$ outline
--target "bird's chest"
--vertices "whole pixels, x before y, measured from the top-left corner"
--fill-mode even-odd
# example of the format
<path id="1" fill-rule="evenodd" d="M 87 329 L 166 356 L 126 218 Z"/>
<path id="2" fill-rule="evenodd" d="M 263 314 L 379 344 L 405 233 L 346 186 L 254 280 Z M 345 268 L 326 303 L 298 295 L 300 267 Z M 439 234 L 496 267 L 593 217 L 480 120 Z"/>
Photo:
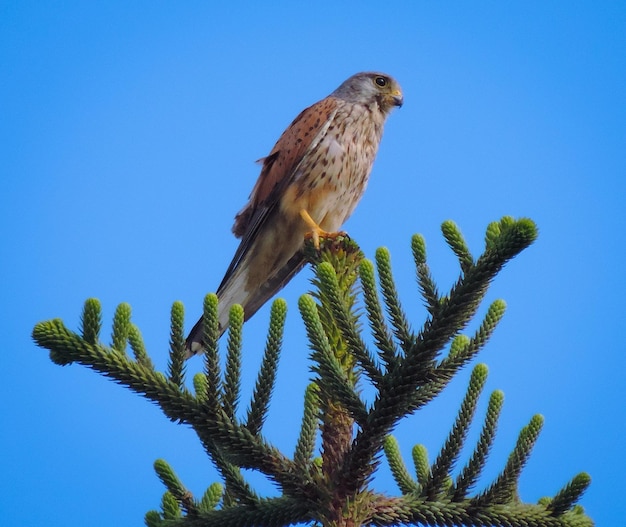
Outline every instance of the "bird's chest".
<path id="1" fill-rule="evenodd" d="M 306 209 L 314 220 L 318 222 L 322 228 L 336 231 L 352 212 L 365 190 L 382 131 L 380 127 L 364 124 L 357 125 L 356 120 L 343 119 L 341 125 L 330 126 L 327 132 L 315 147 L 303 159 L 294 182 L 291 193 L 297 207 Z"/>

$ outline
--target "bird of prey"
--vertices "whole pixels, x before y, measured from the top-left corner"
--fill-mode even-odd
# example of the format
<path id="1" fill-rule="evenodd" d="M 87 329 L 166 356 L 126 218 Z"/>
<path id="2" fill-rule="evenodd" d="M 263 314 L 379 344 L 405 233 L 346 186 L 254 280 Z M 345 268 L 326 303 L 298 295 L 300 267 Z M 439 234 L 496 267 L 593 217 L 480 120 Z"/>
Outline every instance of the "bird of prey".
<path id="1" fill-rule="evenodd" d="M 302 250 L 306 236 L 311 236 L 317 245 L 320 235 L 337 232 L 353 211 L 364 192 L 382 135 L 386 118 L 392 109 L 403 104 L 403 95 L 399 85 L 390 75 L 374 72 L 362 72 L 349 78 L 327 97 L 302 111 L 283 133 L 267 157 L 261 159 L 262 169 L 248 202 L 236 216 L 232 232 L 242 240 L 216 292 L 219 300 L 218 315 L 220 331 L 224 331 L 227 325 L 230 307 L 239 303 L 243 308 L 246 321 L 305 265 Z M 185 340 L 188 357 L 202 352 L 203 324 L 201 317 Z"/>

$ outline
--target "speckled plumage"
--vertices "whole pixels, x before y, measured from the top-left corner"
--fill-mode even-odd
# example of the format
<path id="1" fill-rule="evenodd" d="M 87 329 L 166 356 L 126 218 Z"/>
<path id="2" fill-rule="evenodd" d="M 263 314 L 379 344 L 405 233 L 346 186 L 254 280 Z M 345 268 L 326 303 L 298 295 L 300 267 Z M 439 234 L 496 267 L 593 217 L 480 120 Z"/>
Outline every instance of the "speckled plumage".
<path id="1" fill-rule="evenodd" d="M 263 166 L 248 202 L 235 218 L 233 233 L 242 240 L 218 289 L 220 329 L 225 330 L 230 306 L 236 303 L 243 305 L 246 321 L 302 268 L 304 262 L 301 252 L 305 236 L 312 231 L 336 232 L 353 212 L 365 189 L 382 134 L 385 120 L 392 108 L 402 104 L 402 91 L 394 79 L 385 74 L 368 72 L 356 74 L 348 79 L 329 96 L 301 112 L 281 136 L 268 156 L 262 160 Z M 186 346 L 189 356 L 202 351 L 202 318 L 187 336 Z M 317 224 L 315 228 L 302 217 L 308 215 Z"/>

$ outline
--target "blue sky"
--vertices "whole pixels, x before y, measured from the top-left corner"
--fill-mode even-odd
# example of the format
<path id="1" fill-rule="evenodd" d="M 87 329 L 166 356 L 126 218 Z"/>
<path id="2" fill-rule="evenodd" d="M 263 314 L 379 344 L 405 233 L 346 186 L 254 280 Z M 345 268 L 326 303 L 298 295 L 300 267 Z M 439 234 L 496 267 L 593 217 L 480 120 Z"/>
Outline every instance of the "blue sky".
<path id="1" fill-rule="evenodd" d="M 144 512 L 157 507 L 163 490 L 151 467 L 157 457 L 168 459 L 191 490 L 198 493 L 218 478 L 190 429 L 169 423 L 152 404 L 77 365 L 59 369 L 29 338 L 35 322 L 57 317 L 76 329 L 85 298 L 99 297 L 104 309 L 103 339 L 107 340 L 115 305 L 128 301 L 156 365 L 165 368 L 170 304 L 179 299 L 186 305 L 188 329 L 199 315 L 204 294 L 216 288 L 238 244 L 230 231 L 234 215 L 245 202 L 259 171 L 253 161 L 267 154 L 280 134 L 301 109 L 324 97 L 354 72 L 376 69 L 394 75 L 404 88 L 405 106 L 390 116 L 368 190 L 346 228 L 371 258 L 379 245 L 390 249 L 403 302 L 417 328 L 426 317 L 414 282 L 409 243 L 416 231 L 426 236 L 432 272 L 445 291 L 458 275 L 455 259 L 442 240 L 439 225 L 448 218 L 458 222 L 476 256 L 481 251 L 486 224 L 505 215 L 532 217 L 541 229 L 538 241 L 504 269 L 491 288 L 487 299 L 504 298 L 509 306 L 503 321 L 479 359 L 491 368 L 482 409 L 490 391 L 501 388 L 506 395 L 499 435 L 485 475 L 494 477 L 502 467 L 520 429 L 536 412 L 546 416 L 545 428 L 521 480 L 521 499 L 531 502 L 555 493 L 577 472 L 588 471 L 594 480 L 582 503 L 598 525 L 615 525 L 623 519 L 623 427 L 626 393 L 623 323 L 626 174 L 626 7 L 620 2 L 348 2 L 272 2 L 272 6 L 236 1 L 217 7 L 208 2 L 6 2 L 0 8 L 0 149 L 2 188 L 0 195 L 2 350 L 0 457 L 5 475 L 0 484 L 0 515 L 9 524 L 34 525 L 142 525 Z M 289 453 L 296 439 L 303 391 L 310 374 L 303 325 L 296 310 L 297 297 L 309 289 L 307 269 L 280 294 L 289 303 L 285 349 L 266 435 Z M 407 459 L 414 443 L 425 443 L 434 457 L 455 417 L 470 371 L 468 367 L 429 409 L 401 423 L 396 433 Z M 245 376 L 251 380 L 259 363 L 269 311 L 265 307 L 245 326 Z M 384 466 L 375 487 L 397 493 Z M 201 368 L 200 359 L 189 363 L 189 374 Z"/>

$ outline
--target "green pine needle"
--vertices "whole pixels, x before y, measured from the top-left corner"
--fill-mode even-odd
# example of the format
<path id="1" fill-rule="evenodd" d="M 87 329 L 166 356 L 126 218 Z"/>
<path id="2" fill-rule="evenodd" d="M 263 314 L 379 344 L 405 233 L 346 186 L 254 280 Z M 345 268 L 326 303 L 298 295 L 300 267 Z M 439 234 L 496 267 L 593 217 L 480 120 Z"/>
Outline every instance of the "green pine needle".
<path id="1" fill-rule="evenodd" d="M 433 315 L 438 311 L 440 304 L 440 297 L 435 283 L 432 276 L 429 268 L 426 262 L 426 245 L 423 236 L 417 234 L 412 237 L 411 244 L 414 262 L 416 267 L 416 272 L 418 284 L 425 301 L 428 312 Z"/>
<path id="2" fill-rule="evenodd" d="M 232 420 L 235 420 L 241 388 L 241 367 L 242 345 L 242 330 L 244 319 L 244 311 L 241 305 L 235 304 L 230 308 L 229 315 L 229 326 L 226 361 L 223 389 L 222 407 L 227 416 Z"/>
<path id="3" fill-rule="evenodd" d="M 349 351 L 347 360 L 338 353 L 334 353 L 337 357 L 346 367 L 346 372 L 351 371 L 353 361 L 355 357 L 365 372 L 374 384 L 380 383 L 382 374 L 369 350 L 361 338 L 357 319 L 351 311 L 354 295 L 349 295 L 352 283 L 341 285 L 335 270 L 329 262 L 321 262 L 316 269 L 316 273 L 320 286 L 322 303 L 321 310 L 324 310 L 325 306 L 330 305 L 329 315 L 345 341 Z M 347 302 L 344 298 L 347 294 L 351 299 Z"/>
<path id="4" fill-rule="evenodd" d="M 179 503 L 175 497 L 168 491 L 166 491 L 163 496 L 161 501 L 162 515 L 164 520 L 174 520 L 178 519 L 182 517 L 182 512 Z"/>
<path id="5" fill-rule="evenodd" d="M 496 389 L 491 395 L 488 405 L 486 417 L 476 446 L 467 464 L 457 478 L 454 488 L 453 497 L 453 501 L 459 501 L 465 498 L 468 492 L 473 486 L 481 474 L 495 437 L 498 421 L 504 400 L 504 393 Z"/>
<path id="6" fill-rule="evenodd" d="M 263 360 L 257 378 L 246 420 L 246 426 L 254 435 L 259 433 L 267 416 L 271 396 L 275 385 L 284 327 L 287 310 L 287 303 L 282 299 L 278 299 L 273 302 L 270 317 L 270 325 Z"/>
<path id="7" fill-rule="evenodd" d="M 63 366 L 70 364 L 79 359 L 83 354 L 90 355 L 91 347 L 84 339 L 67 329 L 61 319 L 54 319 L 36 324 L 33 330 L 32 337 L 38 346 L 48 349 L 50 352 L 50 358 L 55 364 Z"/>
<path id="8" fill-rule="evenodd" d="M 425 446 L 421 444 L 413 446 L 412 453 L 412 457 L 416 473 L 417 482 L 422 486 L 428 482 L 431 477 L 430 469 L 431 467 L 429 460 L 428 452 Z"/>
<path id="9" fill-rule="evenodd" d="M 151 510 L 146 513 L 144 518 L 144 522 L 147 527 L 160 527 L 163 523 L 163 519 L 160 513 L 155 510 Z"/>
<path id="10" fill-rule="evenodd" d="M 379 275 L 380 286 L 391 323 L 396 337 L 399 341 L 403 350 L 407 350 L 413 345 L 414 339 L 409 323 L 401 306 L 391 271 L 391 260 L 389 252 L 386 248 L 380 247 L 376 252 L 376 262 Z"/>
<path id="11" fill-rule="evenodd" d="M 315 364 L 312 369 L 320 376 L 319 387 L 324 399 L 331 400 L 338 400 L 350 413 L 357 422 L 362 422 L 366 418 L 367 412 L 365 405 L 360 399 L 353 386 L 353 381 L 349 378 L 344 366 L 339 361 L 333 352 L 319 316 L 316 303 L 310 295 L 302 295 L 299 300 L 300 312 L 305 324 L 310 345 L 313 350 L 312 358 Z"/>
<path id="12" fill-rule="evenodd" d="M 304 402 L 304 412 L 302 420 L 300 432 L 293 457 L 295 463 L 303 469 L 310 466 L 314 453 L 315 445 L 320 419 L 320 410 L 319 391 L 318 387 L 315 383 L 311 383 L 306 388 Z"/>
<path id="13" fill-rule="evenodd" d="M 249 485 L 245 480 L 239 468 L 233 464 L 225 460 L 221 454 L 212 455 L 213 460 L 219 471 L 224 481 L 225 485 L 223 495 L 223 506 L 231 506 L 237 503 L 248 504 L 258 503 L 259 498 Z"/>
<path id="14" fill-rule="evenodd" d="M 170 465 L 164 459 L 157 459 L 154 463 L 154 469 L 162 483 L 163 483 L 169 492 L 178 500 L 180 500 L 187 495 L 188 491 L 179 479 Z"/>
<path id="15" fill-rule="evenodd" d="M 81 316 L 81 333 L 84 340 L 90 344 L 96 344 L 98 341 L 102 324 L 102 314 L 100 301 L 95 298 L 90 298 L 85 302 L 82 315 Z"/>
<path id="16" fill-rule="evenodd" d="M 221 500 L 223 495 L 224 489 L 221 484 L 216 482 L 210 485 L 205 492 L 198 506 L 199 511 L 210 511 L 215 509 Z"/>
<path id="17" fill-rule="evenodd" d="M 422 493 L 429 499 L 433 499 L 442 492 L 462 448 L 474 415 L 477 403 L 487 378 L 488 370 L 487 365 L 479 364 L 473 370 L 467 391 L 452 429 L 430 471 L 431 475 L 429 481 L 425 484 Z"/>
<path id="18" fill-rule="evenodd" d="M 487 504 L 503 504 L 511 501 L 517 499 L 517 487 L 518 479 L 523 468 L 537 439 L 543 424 L 543 417 L 540 415 L 534 415 L 528 425 L 521 430 L 515 447 L 509 457 L 506 465 L 504 469 L 493 484 L 483 493 L 473 500 L 476 504 L 484 505 Z"/>
<path id="19" fill-rule="evenodd" d="M 350 320 L 349 310 L 351 306 L 345 306 L 343 297 L 347 293 L 339 286 L 339 278 L 330 262 L 323 261 L 314 268 L 319 288 L 319 298 L 318 311 L 323 328 L 330 342 L 336 357 L 345 367 L 346 372 L 350 371 L 355 357 L 346 353 L 343 334 L 349 331 Z"/>
<path id="20" fill-rule="evenodd" d="M 120 353 L 125 354 L 130 330 L 131 306 L 126 303 L 120 303 L 116 309 L 114 316 L 113 322 L 112 341 L 111 348 Z"/>
<path id="21" fill-rule="evenodd" d="M 469 347 L 471 344 L 471 339 L 465 335 L 460 334 L 456 336 L 453 340 L 450 347 L 450 351 L 448 356 L 448 360 L 452 362 L 456 362 L 459 358 L 465 356 Z"/>
<path id="22" fill-rule="evenodd" d="M 141 332 L 137 326 L 131 323 L 129 330 L 128 341 L 134 355 L 136 362 L 149 369 L 154 371 L 154 366 L 150 358 L 147 353 Z"/>
<path id="23" fill-rule="evenodd" d="M 208 387 L 206 374 L 198 373 L 193 376 L 193 382 L 196 398 L 200 403 L 206 402 L 207 398 L 207 393 Z"/>
<path id="24" fill-rule="evenodd" d="M 177 301 L 172 305 L 170 321 L 171 325 L 170 336 L 170 355 L 168 367 L 169 373 L 169 380 L 174 384 L 180 387 L 184 385 L 186 351 L 185 350 L 184 323 L 184 307 L 182 303 Z"/>
<path id="25" fill-rule="evenodd" d="M 409 493 L 419 494 L 421 488 L 410 475 L 400 452 L 399 444 L 394 436 L 390 435 L 385 439 L 384 446 L 384 451 L 390 467 L 394 479 L 400 490 L 404 494 L 411 494 Z"/>
<path id="26" fill-rule="evenodd" d="M 375 271 L 374 264 L 369 260 L 365 259 L 360 263 L 359 272 L 367 315 L 372 333 L 379 352 L 380 359 L 384 362 L 388 370 L 393 368 L 396 364 L 398 360 L 396 347 L 384 317 L 380 303 L 375 280 Z"/>
<path id="27" fill-rule="evenodd" d="M 218 300 L 217 295 L 210 293 L 204 298 L 203 321 L 203 340 L 205 352 L 205 372 L 207 380 L 207 402 L 212 408 L 216 409 L 219 403 L 221 390 L 221 378 L 218 351 L 219 326 L 218 315 Z"/>
<path id="28" fill-rule="evenodd" d="M 495 300 L 490 306 L 479 328 L 471 339 L 464 341 L 465 345 L 461 347 L 460 341 L 453 345 L 446 361 L 458 367 L 466 364 L 476 356 L 479 352 L 487 343 L 505 312 L 506 308 L 506 303 L 502 300 Z"/>
<path id="29" fill-rule="evenodd" d="M 304 321 L 311 347 L 316 355 L 325 356 L 334 356 L 333 352 L 321 322 L 316 304 L 312 296 L 304 294 L 300 298 L 298 304 L 301 316 Z"/>
<path id="30" fill-rule="evenodd" d="M 511 258 L 530 245 L 537 239 L 538 233 L 537 227 L 533 221 L 527 218 L 523 218 L 516 220 L 509 216 L 505 216 L 498 222 L 494 222 L 488 226 L 485 239 L 487 252 L 497 252 L 507 259 Z"/>
<path id="31" fill-rule="evenodd" d="M 416 266 L 426 264 L 427 253 L 426 248 L 426 243 L 424 237 L 420 234 L 414 234 L 411 239 L 411 247 L 414 260 Z"/>
<path id="32" fill-rule="evenodd" d="M 499 221 L 489 223 L 489 224 L 486 230 L 485 239 L 485 248 L 490 251 L 496 247 L 500 237 L 501 233 L 501 222 Z"/>
<path id="33" fill-rule="evenodd" d="M 442 232 L 446 241 L 458 258 L 459 260 L 462 271 L 465 272 L 471 268 L 474 263 L 474 260 L 463 236 L 457 225 L 452 220 L 447 220 L 441 225 Z"/>
<path id="34" fill-rule="evenodd" d="M 549 505 L 548 508 L 554 516 L 560 516 L 571 509 L 574 505 L 581 497 L 591 483 L 591 478 L 588 474 L 583 472 L 575 476 L 564 488 L 559 491 Z"/>

